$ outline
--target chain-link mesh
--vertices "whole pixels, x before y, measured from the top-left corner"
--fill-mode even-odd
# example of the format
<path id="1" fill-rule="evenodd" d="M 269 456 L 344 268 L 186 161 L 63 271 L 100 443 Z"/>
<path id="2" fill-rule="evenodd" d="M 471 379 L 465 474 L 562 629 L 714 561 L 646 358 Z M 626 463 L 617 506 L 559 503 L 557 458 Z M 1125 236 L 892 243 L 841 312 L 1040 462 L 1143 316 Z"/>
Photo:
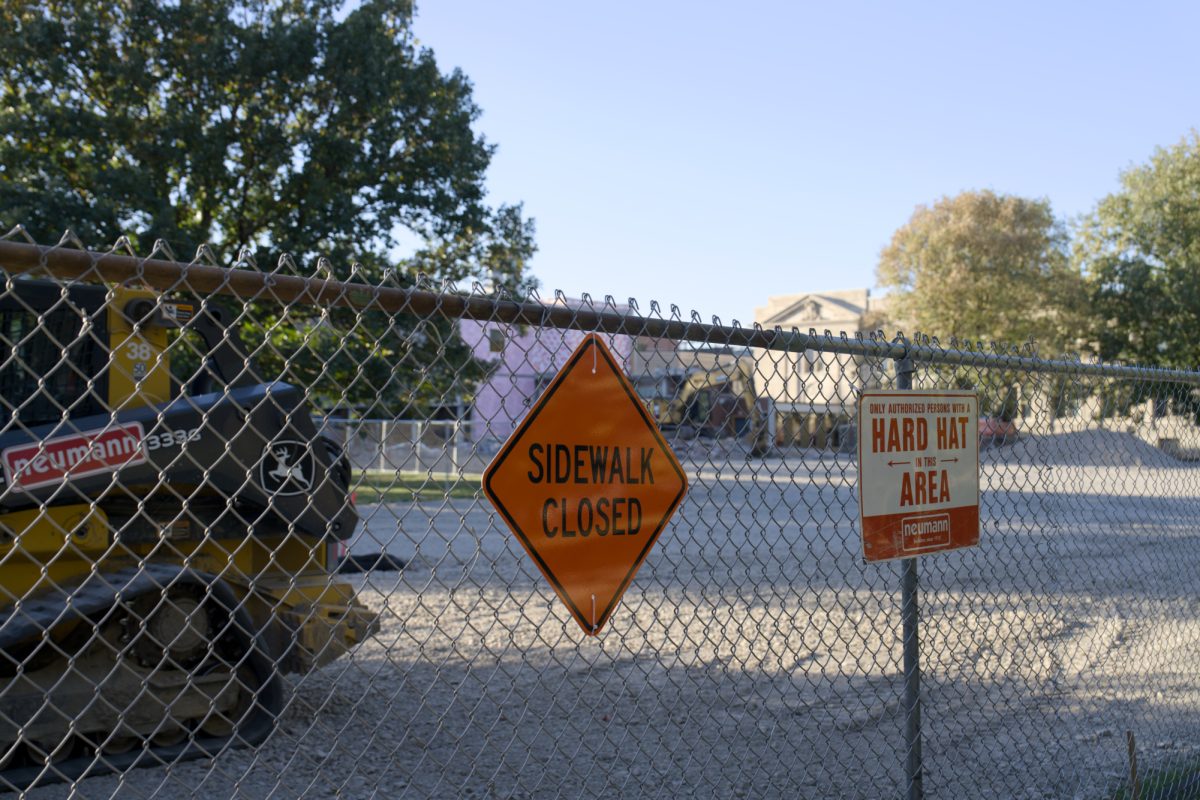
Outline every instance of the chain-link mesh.
<path id="1" fill-rule="evenodd" d="M 204 253 L 187 265 L 158 249 L 147 258 L 25 243 L 19 235 L 0 242 L 0 354 L 0 593 L 0 784 L 31 797 L 826 797 L 1053 798 L 1132 796 L 1131 755 L 1136 755 L 1139 796 L 1192 797 L 1200 785 L 1197 482 L 1200 375 L 1037 359 L 1029 353 L 905 340 L 731 327 L 589 298 L 508 299 L 357 276 L 343 284 L 293 267 L 221 269 Z M 586 637 L 480 491 L 480 474 L 581 339 L 600 331 L 683 465 L 691 488 L 601 636 Z M 922 775 L 914 784 L 905 702 L 900 562 L 864 565 L 858 524 L 856 400 L 862 389 L 895 387 L 897 358 L 915 361 L 914 389 L 973 388 L 980 395 L 981 545 L 919 560 Z"/>

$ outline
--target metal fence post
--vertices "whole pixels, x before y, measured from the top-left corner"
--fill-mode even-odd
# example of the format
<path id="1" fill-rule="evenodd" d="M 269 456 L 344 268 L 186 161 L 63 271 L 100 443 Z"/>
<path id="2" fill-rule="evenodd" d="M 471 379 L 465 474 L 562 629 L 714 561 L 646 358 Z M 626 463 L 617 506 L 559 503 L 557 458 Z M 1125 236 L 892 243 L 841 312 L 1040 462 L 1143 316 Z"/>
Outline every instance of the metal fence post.
<path id="1" fill-rule="evenodd" d="M 459 417 L 452 422 L 451 435 L 451 468 L 452 480 L 456 480 L 461 479 L 459 461 L 459 438 L 461 430 Z"/>
<path id="2" fill-rule="evenodd" d="M 386 421 L 380 422 L 379 449 L 379 471 L 387 471 L 387 448 L 388 426 Z"/>
<path id="3" fill-rule="evenodd" d="M 416 472 L 421 472 L 421 463 L 420 444 L 423 434 L 421 422 L 416 420 L 411 423 L 410 432 L 410 436 L 415 467 Z"/>
<path id="4" fill-rule="evenodd" d="M 921 737 L 918 583 L 917 558 L 907 558 L 902 561 L 902 612 L 903 646 L 905 736 L 906 757 L 905 770 L 908 800 L 923 800 Z M 914 366 L 911 357 L 906 356 L 895 361 L 897 373 L 896 388 L 902 390 L 912 390 Z"/>

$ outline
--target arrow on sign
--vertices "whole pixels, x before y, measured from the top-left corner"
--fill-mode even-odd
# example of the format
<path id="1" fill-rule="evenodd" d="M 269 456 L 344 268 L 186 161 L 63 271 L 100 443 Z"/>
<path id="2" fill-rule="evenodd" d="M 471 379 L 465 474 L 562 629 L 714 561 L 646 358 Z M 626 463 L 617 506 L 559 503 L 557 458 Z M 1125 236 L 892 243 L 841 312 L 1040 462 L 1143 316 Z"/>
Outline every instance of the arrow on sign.
<path id="1" fill-rule="evenodd" d="M 956 458 L 952 458 L 954 459 L 941 459 L 941 463 L 958 463 L 958 459 Z"/>
<path id="2" fill-rule="evenodd" d="M 887 463 L 889 467 L 900 465 L 908 465 L 912 463 L 908 461 L 898 462 L 889 460 Z"/>

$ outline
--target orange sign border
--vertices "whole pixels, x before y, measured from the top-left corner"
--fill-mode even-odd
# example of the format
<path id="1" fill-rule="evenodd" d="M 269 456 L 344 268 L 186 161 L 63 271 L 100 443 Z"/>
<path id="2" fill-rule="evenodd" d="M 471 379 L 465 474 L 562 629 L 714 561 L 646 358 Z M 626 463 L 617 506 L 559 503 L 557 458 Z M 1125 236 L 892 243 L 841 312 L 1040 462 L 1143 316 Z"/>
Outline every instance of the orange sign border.
<path id="1" fill-rule="evenodd" d="M 860 534 L 863 563 L 879 563 L 913 558 L 979 546 L 981 539 L 981 524 L 980 449 L 977 443 L 975 455 L 976 504 L 938 510 L 866 516 L 863 495 L 864 486 L 862 466 L 863 462 L 863 404 L 870 397 L 885 397 L 896 399 L 972 397 L 976 404 L 976 426 L 979 404 L 978 393 L 968 390 L 917 390 L 873 389 L 860 392 L 855 416 L 858 429 L 858 489 Z M 873 533 L 879 530 L 893 530 L 899 526 L 904 518 L 939 513 L 945 513 L 952 519 L 957 518 L 962 525 L 973 526 L 974 533 L 955 538 L 951 529 L 949 545 L 925 548 L 910 552 L 899 552 L 889 555 L 871 557 L 867 555 L 868 527 Z M 888 553 L 894 552 L 894 548 L 889 548 Z M 873 523 L 868 526 L 868 518 Z"/>
<path id="2" fill-rule="evenodd" d="M 585 337 L 536 402 L 485 469 L 482 482 L 483 492 L 504 518 L 512 531 L 586 634 L 595 637 L 610 618 L 646 557 L 677 510 L 688 490 L 688 480 L 677 457 L 665 440 L 624 371 L 617 363 L 608 347 L 598 334 L 590 333 Z M 491 488 L 491 479 L 515 448 L 516 443 L 542 412 L 556 392 L 579 362 L 588 354 L 589 350 L 597 354 L 613 373 L 665 455 L 681 482 L 680 491 L 670 502 L 659 523 L 648 538 L 645 546 L 638 554 L 607 606 L 596 615 L 594 628 L 591 623 L 591 614 L 586 614 L 576 606 L 560 582 L 552 573 L 508 509 Z"/>

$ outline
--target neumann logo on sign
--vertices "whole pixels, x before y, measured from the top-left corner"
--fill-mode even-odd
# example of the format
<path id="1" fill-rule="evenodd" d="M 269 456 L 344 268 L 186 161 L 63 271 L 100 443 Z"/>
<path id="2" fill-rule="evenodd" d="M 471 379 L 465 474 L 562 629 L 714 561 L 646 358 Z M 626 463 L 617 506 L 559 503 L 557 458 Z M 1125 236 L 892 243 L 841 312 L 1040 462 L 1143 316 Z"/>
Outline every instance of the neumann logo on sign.
<path id="1" fill-rule="evenodd" d="M 0 455 L 5 474 L 11 489 L 26 490 L 62 482 L 67 479 L 112 471 L 146 461 L 143 448 L 144 430 L 140 423 L 132 423 L 95 432 L 88 432 L 7 448 Z"/>
<path id="2" fill-rule="evenodd" d="M 902 550 L 912 552 L 928 549 L 950 546 L 951 521 L 948 513 L 903 518 L 901 522 Z"/>

